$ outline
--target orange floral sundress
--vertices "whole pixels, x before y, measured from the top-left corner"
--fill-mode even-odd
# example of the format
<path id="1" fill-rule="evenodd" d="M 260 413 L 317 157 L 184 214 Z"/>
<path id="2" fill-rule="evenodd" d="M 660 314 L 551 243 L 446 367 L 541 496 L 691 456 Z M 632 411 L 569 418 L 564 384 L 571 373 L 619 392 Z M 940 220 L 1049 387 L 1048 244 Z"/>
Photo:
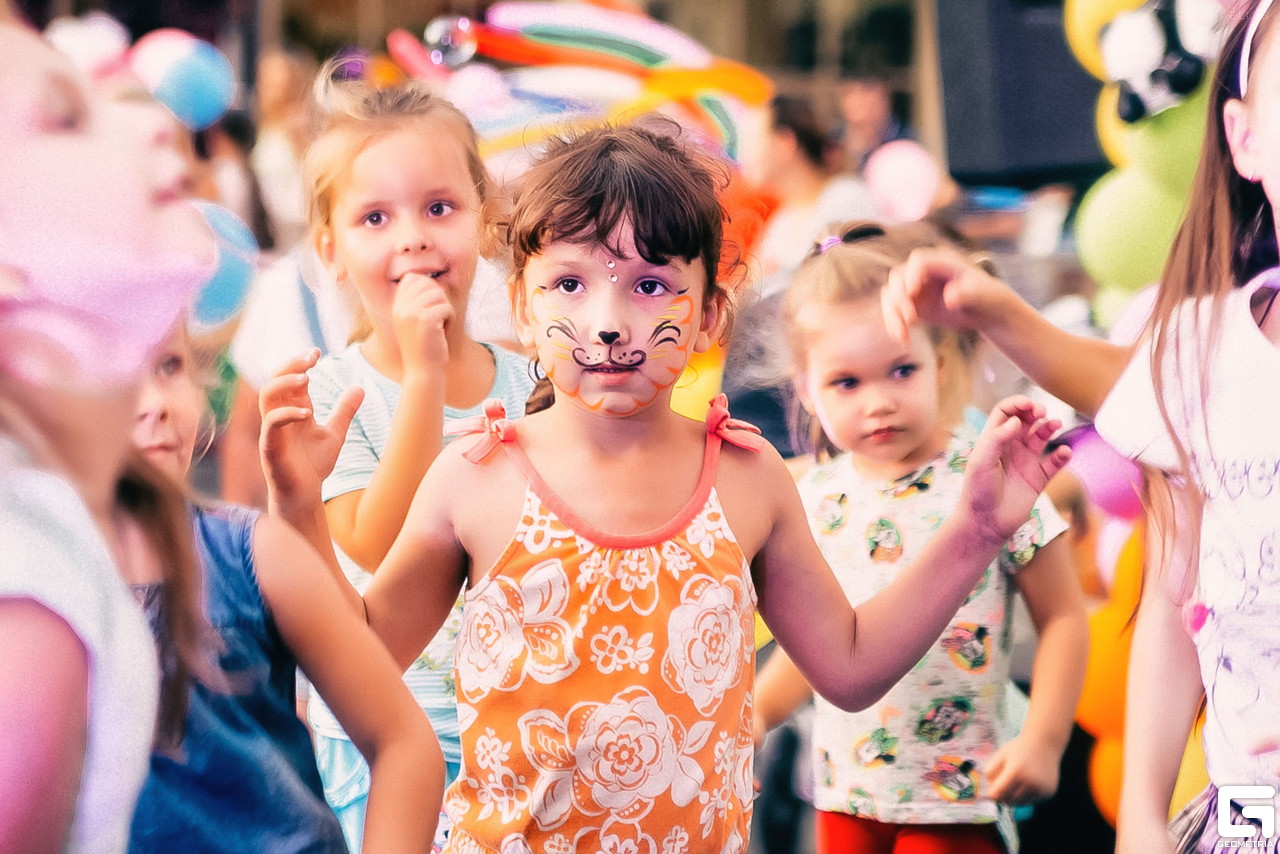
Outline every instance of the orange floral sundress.
<path id="1" fill-rule="evenodd" d="M 446 851 L 515 854 L 745 852 L 753 796 L 751 694 L 754 675 L 753 613 L 756 599 L 747 562 L 726 521 L 714 485 L 722 439 L 757 450 L 763 442 L 748 425 L 730 419 L 721 395 L 710 410 L 702 473 L 696 491 L 679 514 L 660 529 L 638 536 L 618 536 L 593 529 L 548 489 L 520 449 L 512 426 L 495 400 L 486 404 L 485 435 L 466 455 L 477 462 L 500 446 L 527 478 L 524 512 L 513 538 L 493 568 L 467 593 L 455 661 L 463 768 L 444 800 L 453 827 Z"/>

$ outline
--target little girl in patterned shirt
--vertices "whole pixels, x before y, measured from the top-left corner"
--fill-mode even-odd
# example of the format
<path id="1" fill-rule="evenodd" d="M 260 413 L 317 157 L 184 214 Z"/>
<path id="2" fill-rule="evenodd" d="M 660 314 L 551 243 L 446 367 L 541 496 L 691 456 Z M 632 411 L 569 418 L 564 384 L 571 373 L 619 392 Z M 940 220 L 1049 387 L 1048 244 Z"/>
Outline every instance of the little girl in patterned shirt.
<path id="1" fill-rule="evenodd" d="M 813 736 L 817 849 L 820 853 L 1015 852 L 1018 839 L 1010 806 L 1052 796 L 1083 680 L 1087 632 L 1083 598 L 1062 533 L 1066 527 L 1048 500 L 1042 496 L 916 666 L 873 707 L 851 714 L 817 697 Z M 795 363 L 795 385 L 818 461 L 798 484 L 811 529 L 850 603 L 856 606 L 897 581 L 959 501 L 973 436 L 947 395 L 966 369 L 955 333 L 915 325 L 905 342 L 889 334 L 880 307 L 880 291 L 913 249 L 941 239 L 926 225 L 888 227 L 852 222 L 818 245 L 794 277 L 781 309 Z M 1024 728 L 1017 733 L 1009 673 L 1011 604 L 1014 587 L 1024 595 L 1039 636 L 1033 671 L 1033 695 Z M 785 652 L 776 652 L 758 677 L 756 713 L 758 733 L 784 721 L 811 692 L 804 676 Z"/>

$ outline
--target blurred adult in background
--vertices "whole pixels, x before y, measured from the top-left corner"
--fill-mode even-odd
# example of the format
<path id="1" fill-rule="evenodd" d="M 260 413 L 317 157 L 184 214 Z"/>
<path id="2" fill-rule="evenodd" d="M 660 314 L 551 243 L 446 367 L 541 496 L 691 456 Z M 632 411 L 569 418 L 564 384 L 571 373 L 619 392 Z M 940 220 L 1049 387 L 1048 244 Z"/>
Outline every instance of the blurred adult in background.
<path id="1" fill-rule="evenodd" d="M 799 97 L 777 96 L 770 103 L 767 132 L 760 162 L 749 166 L 749 175 L 762 189 L 778 198 L 779 205 L 767 222 L 757 250 L 753 292 L 746 297 L 737 317 L 725 367 L 724 384 L 734 415 L 756 424 L 786 458 L 795 455 L 787 424 L 787 372 L 777 309 L 790 277 L 819 237 L 837 223 L 853 219 L 877 219 L 877 209 L 862 180 L 852 175 L 834 175 L 827 165 L 833 141 L 810 101 Z"/>
<path id="2" fill-rule="evenodd" d="M 306 234 L 306 215 L 301 160 L 308 142 L 309 130 L 307 107 L 310 83 L 316 68 L 314 61 L 299 52 L 278 50 L 263 54 L 258 64 L 256 95 L 258 118 L 257 140 L 250 155 L 250 164 L 257 181 L 277 248 L 283 252 L 297 245 Z"/>

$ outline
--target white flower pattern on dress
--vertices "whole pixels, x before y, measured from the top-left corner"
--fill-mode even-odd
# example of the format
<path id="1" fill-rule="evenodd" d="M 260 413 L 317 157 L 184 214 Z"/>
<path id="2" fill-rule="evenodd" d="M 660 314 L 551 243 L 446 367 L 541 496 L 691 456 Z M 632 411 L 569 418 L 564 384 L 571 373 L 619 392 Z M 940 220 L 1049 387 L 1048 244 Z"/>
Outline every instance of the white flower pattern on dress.
<path id="1" fill-rule="evenodd" d="M 605 627 L 591 639 L 592 661 L 602 673 L 608 674 L 622 669 L 635 668 L 642 674 L 648 673 L 649 667 L 648 662 L 654 654 L 652 646 L 653 633 L 646 633 L 633 642 L 630 638 L 626 628 L 621 626 Z"/>
<path id="2" fill-rule="evenodd" d="M 496 576 L 478 588 L 465 613 L 456 659 L 462 696 L 472 703 L 494 690 L 510 691 L 520 687 L 526 675 L 546 685 L 563 678 L 576 669 L 578 662 L 568 641 L 570 630 L 563 617 L 567 599 L 568 580 L 561 562 L 553 559 L 541 563 L 531 569 L 517 585 L 503 575 Z"/>
<path id="3" fill-rule="evenodd" d="M 681 604 L 672 610 L 668 622 L 668 647 L 663 662 L 663 676 L 669 686 L 689 695 L 700 713 L 708 714 L 717 708 L 725 691 L 739 682 L 750 657 L 744 638 L 752 635 L 752 603 L 739 578 L 727 578 L 723 583 L 704 575 L 696 575 L 685 585 L 681 595 Z"/>

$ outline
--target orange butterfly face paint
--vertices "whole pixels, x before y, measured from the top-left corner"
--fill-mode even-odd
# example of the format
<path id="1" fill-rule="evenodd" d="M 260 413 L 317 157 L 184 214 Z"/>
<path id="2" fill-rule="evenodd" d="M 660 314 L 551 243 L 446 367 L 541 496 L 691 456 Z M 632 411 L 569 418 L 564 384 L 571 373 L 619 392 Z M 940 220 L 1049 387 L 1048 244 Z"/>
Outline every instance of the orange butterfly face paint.
<path id="1" fill-rule="evenodd" d="M 529 261 L 524 272 L 526 307 L 521 321 L 556 392 L 594 412 L 617 417 L 633 415 L 660 400 L 665 400 L 692 353 L 710 341 L 707 326 L 715 320 L 700 309 L 706 275 L 700 262 L 686 263 L 679 259 L 660 265 L 646 262 L 627 241 L 619 258 L 603 245 L 555 242 Z"/>

